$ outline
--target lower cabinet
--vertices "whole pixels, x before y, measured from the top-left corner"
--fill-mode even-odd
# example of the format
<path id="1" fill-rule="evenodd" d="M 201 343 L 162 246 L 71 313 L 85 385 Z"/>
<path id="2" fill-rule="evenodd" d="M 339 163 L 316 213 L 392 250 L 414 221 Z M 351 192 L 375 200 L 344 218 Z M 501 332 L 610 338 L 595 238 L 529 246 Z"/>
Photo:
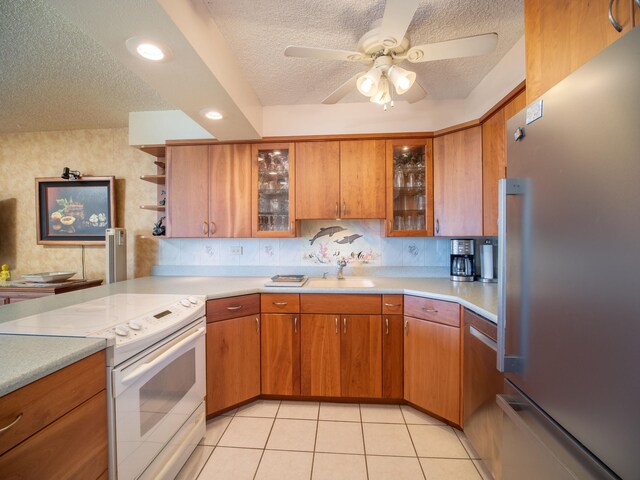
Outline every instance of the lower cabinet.
<path id="1" fill-rule="evenodd" d="M 446 302 L 424 299 L 420 299 L 414 303 L 425 304 L 419 310 L 424 313 L 421 318 L 404 316 L 404 399 L 455 424 L 460 425 L 461 395 L 461 342 L 459 305 Z M 412 304 L 407 299 L 416 297 L 405 297 L 405 310 Z M 450 325 L 456 321 L 458 326 Z M 437 317 L 443 314 L 443 318 Z"/>
<path id="2" fill-rule="evenodd" d="M 260 314 L 246 316 L 207 323 L 207 346 L 206 350 L 207 384 L 207 415 L 215 413 L 260 395 Z"/>
<path id="3" fill-rule="evenodd" d="M 262 393 L 266 395 L 300 395 L 301 391 L 300 384 L 300 350 L 301 346 L 300 337 L 301 326 L 298 314 L 275 314 L 269 313 L 261 315 L 262 326 L 261 335 L 261 369 Z"/>
<path id="4" fill-rule="evenodd" d="M 309 396 L 324 396 L 339 397 L 341 390 L 340 365 L 340 320 L 338 315 L 320 314 L 301 314 L 301 394 Z"/>
<path id="5" fill-rule="evenodd" d="M 396 399 L 400 400 L 404 398 L 404 391 L 403 354 L 404 350 L 403 345 L 403 319 L 402 315 L 384 315 L 383 320 L 382 347 L 382 398 L 389 399 Z"/>

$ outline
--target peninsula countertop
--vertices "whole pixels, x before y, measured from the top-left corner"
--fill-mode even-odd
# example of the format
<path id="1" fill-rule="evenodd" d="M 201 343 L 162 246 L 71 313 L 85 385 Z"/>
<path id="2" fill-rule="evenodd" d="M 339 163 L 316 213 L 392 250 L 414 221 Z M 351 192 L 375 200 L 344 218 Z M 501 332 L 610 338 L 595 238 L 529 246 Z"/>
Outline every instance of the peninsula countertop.
<path id="1" fill-rule="evenodd" d="M 327 281 L 328 287 L 323 287 L 321 278 L 302 287 L 265 287 L 268 277 L 160 276 L 140 278 L 13 304 L 0 307 L 0 323 L 65 307 L 114 294 L 125 293 L 202 295 L 211 299 L 255 293 L 348 293 L 371 294 L 406 294 L 456 302 L 493 322 L 497 322 L 497 285 L 491 284 L 451 282 L 448 278 L 366 277 L 373 282 L 374 287 L 343 287 L 332 278 Z M 0 335 L 0 397 L 10 392 L 106 347 L 106 340 L 94 339 L 16 335 Z M 344 283 L 352 286 L 353 281 Z"/>

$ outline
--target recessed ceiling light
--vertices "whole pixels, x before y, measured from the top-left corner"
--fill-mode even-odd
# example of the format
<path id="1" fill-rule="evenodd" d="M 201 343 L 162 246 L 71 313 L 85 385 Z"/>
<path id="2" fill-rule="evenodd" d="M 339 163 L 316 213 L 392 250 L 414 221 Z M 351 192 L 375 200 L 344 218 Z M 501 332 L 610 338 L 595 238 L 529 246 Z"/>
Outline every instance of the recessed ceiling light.
<path id="1" fill-rule="evenodd" d="M 148 60 L 155 62 L 161 62 L 169 60 L 171 58 L 172 54 L 171 50 L 167 47 L 158 42 L 139 37 L 131 37 L 126 42 L 126 46 L 130 53 Z"/>
<path id="2" fill-rule="evenodd" d="M 215 120 L 219 120 L 223 118 L 223 116 L 220 112 L 212 110 L 209 110 L 205 111 L 204 116 L 209 119 Z"/>

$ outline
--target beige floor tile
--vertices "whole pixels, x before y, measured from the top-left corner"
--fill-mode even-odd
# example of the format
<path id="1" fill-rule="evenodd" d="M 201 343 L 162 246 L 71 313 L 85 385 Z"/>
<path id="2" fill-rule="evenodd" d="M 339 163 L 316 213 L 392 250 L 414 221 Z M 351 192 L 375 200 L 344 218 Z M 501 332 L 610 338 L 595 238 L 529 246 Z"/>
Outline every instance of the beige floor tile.
<path id="1" fill-rule="evenodd" d="M 360 406 L 362 422 L 377 423 L 382 423 L 403 424 L 406 422 L 398 405 L 385 405 L 361 404 Z"/>
<path id="2" fill-rule="evenodd" d="M 357 422 L 361 422 L 360 413 L 360 409 L 358 404 L 340 403 L 323 403 L 320 404 L 319 420 L 325 420 L 342 421 Z"/>
<path id="3" fill-rule="evenodd" d="M 317 421 L 310 420 L 282 419 L 276 418 L 267 443 L 267 449 L 278 450 L 283 450 L 306 451 L 313 452 L 315 442 Z"/>
<path id="4" fill-rule="evenodd" d="M 266 450 L 260 462 L 256 476 L 256 480 L 310 480 L 313 460 L 313 453 L 307 452 L 294 452 L 284 451 Z"/>
<path id="5" fill-rule="evenodd" d="M 270 418 L 259 418 L 239 417 L 235 416 L 231 421 L 225 432 L 219 441 L 217 445 L 231 447 L 260 448 L 264 448 L 274 420 Z"/>
<path id="6" fill-rule="evenodd" d="M 482 460 L 472 460 L 473 463 L 476 468 L 477 469 L 482 480 L 494 480 L 494 478 L 492 474 L 488 468 L 484 463 Z"/>
<path id="7" fill-rule="evenodd" d="M 439 420 L 412 407 L 407 405 L 402 405 L 401 408 L 404 417 L 407 424 L 431 425 L 446 425 Z"/>
<path id="8" fill-rule="evenodd" d="M 321 421 L 318 424 L 316 444 L 315 450 L 318 452 L 364 454 L 364 450 L 361 423 L 322 421 Z"/>
<path id="9" fill-rule="evenodd" d="M 368 476 L 369 480 L 412 480 L 425 479 L 418 458 L 378 456 L 367 456 Z"/>
<path id="10" fill-rule="evenodd" d="M 364 423 L 363 427 L 365 447 L 365 454 L 370 455 L 409 456 L 416 457 L 416 452 L 414 448 L 406 425 Z"/>
<path id="11" fill-rule="evenodd" d="M 248 417 L 256 417 L 275 418 L 281 401 L 265 400 L 257 400 L 238 409 L 235 416 Z"/>
<path id="12" fill-rule="evenodd" d="M 428 425 L 408 425 L 409 430 L 416 450 L 419 457 L 461 458 L 465 459 L 469 458 L 459 439 L 451 427 L 446 426 Z"/>
<path id="13" fill-rule="evenodd" d="M 214 449 L 212 446 L 204 446 L 198 445 L 176 477 L 175 480 L 195 480 L 209 458 Z"/>
<path id="14" fill-rule="evenodd" d="M 256 449 L 236 448 L 216 447 L 197 479 L 200 480 L 251 480 L 253 479 L 262 455 L 263 451 Z"/>
<path id="15" fill-rule="evenodd" d="M 316 453 L 314 458 L 312 480 L 367 480 L 367 475 L 364 455 L 348 455 L 321 453 Z"/>
<path id="16" fill-rule="evenodd" d="M 206 422 L 206 433 L 204 438 L 200 442 L 201 445 L 206 445 L 215 446 L 218 442 L 232 419 L 232 417 L 226 416 L 220 416 Z"/>
<path id="17" fill-rule="evenodd" d="M 298 419 L 308 419 L 317 420 L 318 416 L 319 404 L 318 402 L 285 401 L 284 401 L 282 401 L 279 409 L 277 415 L 278 418 Z"/>
<path id="18" fill-rule="evenodd" d="M 453 429 L 466 451 L 468 455 L 471 459 L 480 459 L 480 457 L 465 434 L 461 430 Z"/>
<path id="19" fill-rule="evenodd" d="M 427 480 L 482 480 L 479 474 L 471 460 L 452 459 L 421 458 L 420 460 Z"/>

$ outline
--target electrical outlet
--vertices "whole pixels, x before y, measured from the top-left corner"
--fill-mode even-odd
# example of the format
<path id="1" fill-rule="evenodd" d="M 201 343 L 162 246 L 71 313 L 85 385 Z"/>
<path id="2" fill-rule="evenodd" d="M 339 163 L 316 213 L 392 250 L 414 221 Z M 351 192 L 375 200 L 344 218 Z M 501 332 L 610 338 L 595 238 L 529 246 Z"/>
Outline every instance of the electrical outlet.
<path id="1" fill-rule="evenodd" d="M 233 246 L 231 247 L 230 248 L 230 255 L 242 255 L 243 253 L 243 251 L 242 246 Z"/>

